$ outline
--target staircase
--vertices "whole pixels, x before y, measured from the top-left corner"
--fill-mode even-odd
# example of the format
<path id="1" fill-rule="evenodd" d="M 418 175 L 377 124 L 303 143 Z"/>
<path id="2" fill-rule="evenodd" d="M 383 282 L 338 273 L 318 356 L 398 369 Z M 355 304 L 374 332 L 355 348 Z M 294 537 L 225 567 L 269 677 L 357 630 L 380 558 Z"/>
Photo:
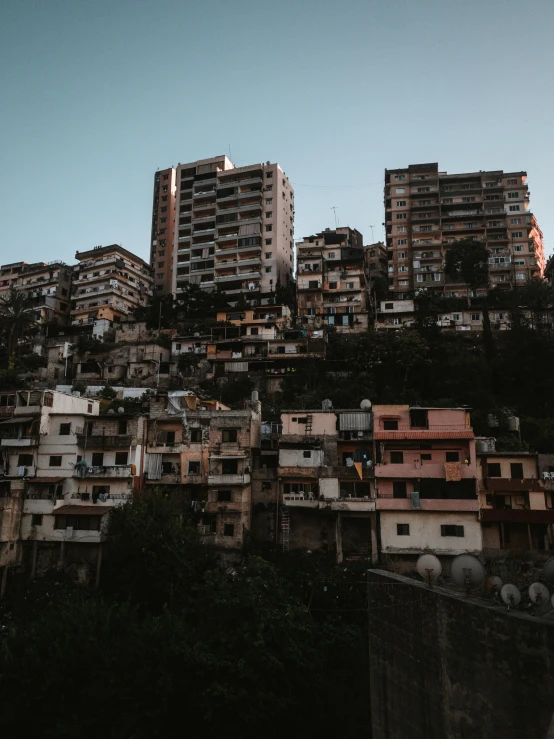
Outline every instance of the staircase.
<path id="1" fill-rule="evenodd" d="M 282 512 L 281 519 L 282 541 L 283 551 L 289 552 L 290 546 L 290 513 L 288 509 L 284 508 Z"/>

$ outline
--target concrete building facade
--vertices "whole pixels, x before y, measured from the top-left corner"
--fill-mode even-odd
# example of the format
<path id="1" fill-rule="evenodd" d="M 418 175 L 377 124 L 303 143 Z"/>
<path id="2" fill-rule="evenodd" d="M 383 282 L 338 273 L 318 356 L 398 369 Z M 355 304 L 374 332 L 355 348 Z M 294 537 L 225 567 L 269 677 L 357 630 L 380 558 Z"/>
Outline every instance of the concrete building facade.
<path id="1" fill-rule="evenodd" d="M 279 284 L 287 284 L 293 276 L 294 193 L 287 177 L 278 164 L 269 162 L 237 167 L 225 155 L 178 165 L 155 174 L 150 265 L 154 268 L 155 293 L 178 295 L 191 284 L 207 290 L 219 289 L 234 302 L 242 295 L 252 304 L 263 303 Z"/>
<path id="2" fill-rule="evenodd" d="M 535 217 L 529 209 L 529 193 L 526 172 L 483 171 L 470 173 L 450 174 L 439 171 L 437 163 L 412 165 L 399 169 L 385 170 L 385 217 L 389 288 L 399 298 L 418 289 L 430 290 L 454 297 L 468 295 L 469 287 L 463 283 L 454 281 L 445 272 L 445 256 L 450 245 L 463 238 L 482 242 L 489 251 L 489 285 L 481 285 L 475 294 L 482 294 L 490 287 L 511 287 L 524 284 L 529 277 L 544 275 L 545 261 L 542 234 Z"/>

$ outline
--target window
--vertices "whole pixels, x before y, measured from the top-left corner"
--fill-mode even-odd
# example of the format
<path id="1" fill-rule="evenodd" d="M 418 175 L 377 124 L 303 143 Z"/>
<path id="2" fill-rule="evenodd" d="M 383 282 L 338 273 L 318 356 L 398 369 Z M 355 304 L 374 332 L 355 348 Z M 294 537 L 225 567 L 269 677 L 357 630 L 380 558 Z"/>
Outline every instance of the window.
<path id="1" fill-rule="evenodd" d="M 128 463 L 128 458 L 129 452 L 127 451 L 119 451 L 121 452 L 116 452 L 115 457 L 115 464 L 116 466 L 121 465 L 127 465 Z"/>
<path id="2" fill-rule="evenodd" d="M 202 439 L 202 430 L 198 428 L 193 428 L 190 433 L 191 437 L 191 443 L 201 443 Z"/>
<path id="3" fill-rule="evenodd" d="M 517 185 L 518 183 L 518 182 L 517 178 L 511 178 L 507 180 L 507 185 Z"/>
<path id="4" fill-rule="evenodd" d="M 521 223 L 521 218 L 512 218 L 511 220 L 511 224 L 514 225 L 520 225 Z"/>
<path id="5" fill-rule="evenodd" d="M 406 252 L 399 252 L 398 254 L 398 258 L 401 259 L 405 259 L 406 257 Z"/>
<path id="6" fill-rule="evenodd" d="M 317 280 L 313 281 L 309 281 L 308 284 L 308 288 L 311 289 L 317 289 L 319 286 L 319 284 Z"/>
<path id="7" fill-rule="evenodd" d="M 404 266 L 399 266 L 398 271 L 401 272 L 408 272 L 409 270 L 407 266 L 403 265 Z"/>
<path id="8" fill-rule="evenodd" d="M 265 231 L 267 232 L 271 232 L 272 230 L 272 224 L 267 224 L 265 227 Z"/>
<path id="9" fill-rule="evenodd" d="M 237 443 L 237 429 L 222 429 L 222 442 L 227 443 Z"/>
<path id="10" fill-rule="evenodd" d="M 199 475 L 200 473 L 200 465 L 201 465 L 200 461 L 189 461 L 188 466 L 188 474 L 191 475 Z"/>
<path id="11" fill-rule="evenodd" d="M 441 525 L 441 536 L 446 537 L 464 537 L 464 526 L 458 525 Z"/>
<path id="12" fill-rule="evenodd" d="M 54 529 L 63 529 L 72 528 L 78 530 L 100 530 L 100 516 L 87 516 L 83 515 L 79 516 L 71 516 L 57 515 L 55 518 L 55 522 Z"/>
<path id="13" fill-rule="evenodd" d="M 512 232 L 512 238 L 523 238 L 523 232 L 521 231 L 516 231 Z"/>
<path id="14" fill-rule="evenodd" d="M 395 190 L 395 192 L 398 196 L 398 194 L 405 194 L 405 190 L 406 191 L 404 187 L 400 188 L 396 188 Z"/>
<path id="15" fill-rule="evenodd" d="M 43 515 L 41 514 L 32 514 L 31 523 L 32 526 L 38 526 L 42 525 L 43 519 Z"/>
<path id="16" fill-rule="evenodd" d="M 393 498 L 407 498 L 406 482 L 404 481 L 393 481 Z"/>
<path id="17" fill-rule="evenodd" d="M 265 269 L 265 273 L 271 273 L 272 271 L 272 267 L 270 266 L 266 266 Z"/>
<path id="18" fill-rule="evenodd" d="M 410 424 L 411 428 L 428 428 L 428 413 L 426 409 L 412 408 L 409 413 L 410 413 Z"/>
<path id="19" fill-rule="evenodd" d="M 391 464 L 403 464 L 404 459 L 403 458 L 403 452 L 401 451 L 391 451 L 390 454 L 390 458 Z"/>
<path id="20" fill-rule="evenodd" d="M 227 537 L 233 537 L 234 535 L 234 528 L 235 528 L 234 524 L 226 523 L 225 522 L 223 529 L 223 535 Z"/>
<path id="21" fill-rule="evenodd" d="M 520 194 L 520 193 L 516 191 L 517 192 L 509 192 L 508 194 L 508 198 L 511 199 L 515 199 L 519 198 Z"/>
<path id="22" fill-rule="evenodd" d="M 270 259 L 272 256 L 272 252 L 266 252 L 265 254 L 265 258 L 268 259 Z"/>
<path id="23" fill-rule="evenodd" d="M 62 456 L 50 456 L 49 461 L 49 466 L 52 467 L 61 467 L 62 463 Z"/>
<path id="24" fill-rule="evenodd" d="M 232 502 L 232 491 L 230 490 L 218 490 L 217 495 L 217 501 L 220 502 Z"/>
<path id="25" fill-rule="evenodd" d="M 513 252 L 518 252 L 520 253 L 524 251 L 524 249 L 523 245 L 514 245 L 513 250 L 515 251 Z"/>
<path id="26" fill-rule="evenodd" d="M 384 430 L 398 430 L 398 421 L 394 419 L 384 419 L 383 424 L 383 426 Z"/>
<path id="27" fill-rule="evenodd" d="M 480 314 L 476 313 L 472 313 L 471 316 L 471 320 L 474 321 L 479 321 L 480 319 Z"/>
<path id="28" fill-rule="evenodd" d="M 407 227 L 405 226 L 397 226 L 397 232 L 405 232 L 407 231 Z"/>
<path id="29" fill-rule="evenodd" d="M 346 285 L 346 289 L 354 289 L 355 284 L 353 283 L 355 282 L 347 282 Z"/>
<path id="30" fill-rule="evenodd" d="M 125 420 L 119 420 L 118 423 L 118 434 L 126 434 L 127 432 L 127 421 Z"/>
<path id="31" fill-rule="evenodd" d="M 407 219 L 407 214 L 405 213 L 397 213 L 396 215 L 396 219 L 398 220 Z"/>
<path id="32" fill-rule="evenodd" d="M 312 454 L 312 452 L 308 450 L 304 450 L 303 453 L 303 458 L 311 458 Z"/>
<path id="33" fill-rule="evenodd" d="M 523 463 L 510 463 L 511 479 L 523 479 Z"/>
<path id="34" fill-rule="evenodd" d="M 410 528 L 409 524 L 397 524 L 397 535 L 400 536 L 409 536 L 410 532 Z"/>
<path id="35" fill-rule="evenodd" d="M 99 467 L 103 466 L 104 462 L 104 454 L 101 452 L 94 452 L 92 455 L 92 466 L 95 467 Z"/>
<path id="36" fill-rule="evenodd" d="M 403 174 L 399 174 L 394 176 L 395 181 L 404 181 L 405 179 L 405 175 Z"/>
<path id="37" fill-rule="evenodd" d="M 272 205 L 272 198 L 268 198 L 265 200 L 265 204 L 268 205 Z"/>
<path id="38" fill-rule="evenodd" d="M 400 201 L 396 201 L 396 206 L 399 207 L 405 207 L 406 205 L 406 201 L 404 200 L 398 200 Z"/>
<path id="39" fill-rule="evenodd" d="M 459 460 L 459 452 L 454 452 L 450 451 L 452 452 L 446 452 L 446 462 L 458 462 Z"/>
<path id="40" fill-rule="evenodd" d="M 511 212 L 520 211 L 520 206 L 518 205 L 510 205 L 509 207 L 509 211 Z"/>
<path id="41" fill-rule="evenodd" d="M 271 192 L 272 190 L 272 185 L 267 185 L 265 189 L 267 192 Z"/>
<path id="42" fill-rule="evenodd" d="M 33 464 L 33 455 L 29 454 L 19 454 L 18 457 L 18 466 L 32 466 Z"/>
<path id="43" fill-rule="evenodd" d="M 70 435 L 71 431 L 71 423 L 60 423 L 59 431 L 59 435 Z"/>
<path id="44" fill-rule="evenodd" d="M 265 215 L 266 215 L 267 218 L 272 218 L 273 216 L 273 215 L 272 211 L 267 211 Z"/>
<path id="45" fill-rule="evenodd" d="M 267 173 L 266 171 L 266 178 L 268 178 L 268 179 L 273 177 L 273 173 L 272 171 L 268 171 Z"/>
<path id="46" fill-rule="evenodd" d="M 397 242 L 399 246 L 402 245 L 407 245 L 407 239 L 398 239 L 398 242 Z"/>
<path id="47" fill-rule="evenodd" d="M 385 303 L 385 310 L 393 310 L 394 308 L 394 304 L 392 303 Z"/>
<path id="48" fill-rule="evenodd" d="M 425 461 L 432 461 L 432 455 L 429 453 L 422 453 L 420 456 L 422 462 Z"/>

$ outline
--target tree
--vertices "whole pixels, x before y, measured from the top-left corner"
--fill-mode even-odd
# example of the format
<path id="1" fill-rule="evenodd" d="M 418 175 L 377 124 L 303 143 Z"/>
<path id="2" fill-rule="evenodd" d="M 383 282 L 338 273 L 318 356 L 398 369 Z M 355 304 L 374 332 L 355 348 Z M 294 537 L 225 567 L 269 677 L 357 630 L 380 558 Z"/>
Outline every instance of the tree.
<path id="1" fill-rule="evenodd" d="M 36 325 L 36 321 L 34 317 L 34 309 L 31 303 L 24 293 L 11 288 L 8 296 L 0 296 L 0 315 L 2 323 L 2 328 L 7 340 L 9 366 L 13 365 L 15 353 L 17 353 L 19 341 L 23 337 L 26 330 Z"/>
<path id="2" fill-rule="evenodd" d="M 488 251 L 483 243 L 467 239 L 463 239 L 456 242 L 447 249 L 445 267 L 446 274 L 452 279 L 464 282 L 474 291 L 479 287 L 488 287 Z"/>

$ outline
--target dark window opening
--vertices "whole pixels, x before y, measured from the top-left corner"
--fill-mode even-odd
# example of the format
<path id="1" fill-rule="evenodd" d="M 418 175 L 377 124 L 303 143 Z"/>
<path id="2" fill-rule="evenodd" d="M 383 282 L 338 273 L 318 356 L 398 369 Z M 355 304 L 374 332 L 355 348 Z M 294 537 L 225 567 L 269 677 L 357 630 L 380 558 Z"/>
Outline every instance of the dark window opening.
<path id="1" fill-rule="evenodd" d="M 407 488 L 406 481 L 393 481 L 393 498 L 407 498 Z"/>
<path id="2" fill-rule="evenodd" d="M 234 524 L 225 523 L 223 529 L 223 535 L 227 537 L 233 537 L 234 535 L 234 528 L 235 528 Z"/>
<path id="3" fill-rule="evenodd" d="M 389 419 L 385 419 L 383 422 L 383 426 L 384 430 L 398 430 L 398 422 L 397 420 Z"/>
<path id="4" fill-rule="evenodd" d="M 52 467 L 61 467 L 62 463 L 62 456 L 50 456 L 49 461 L 49 466 Z"/>
<path id="5" fill-rule="evenodd" d="M 71 431 L 71 423 L 60 423 L 59 434 L 60 435 L 70 435 Z"/>
<path id="6" fill-rule="evenodd" d="M 31 525 L 33 526 L 37 526 L 42 525 L 43 519 L 43 515 L 41 514 L 32 514 Z"/>
<path id="7" fill-rule="evenodd" d="M 459 460 L 459 452 L 446 452 L 446 462 L 458 462 Z"/>
<path id="8" fill-rule="evenodd" d="M 412 428 L 428 428 L 428 415 L 427 410 L 419 409 L 410 409 L 410 424 Z"/>
<path id="9" fill-rule="evenodd" d="M 446 537 L 464 537 L 464 526 L 460 525 L 441 525 L 441 536 Z"/>
<path id="10" fill-rule="evenodd" d="M 189 461 L 188 466 L 188 474 L 191 475 L 196 475 L 200 474 L 200 461 Z"/>
<path id="11" fill-rule="evenodd" d="M 487 466 L 487 471 L 488 477 L 501 477 L 501 467 L 500 463 L 488 463 Z"/>
<path id="12" fill-rule="evenodd" d="M 402 451 L 391 451 L 390 454 L 390 458 L 391 464 L 403 464 L 404 460 L 403 453 Z"/>
<path id="13" fill-rule="evenodd" d="M 510 463 L 511 479 L 523 479 L 523 463 Z"/>
<path id="14" fill-rule="evenodd" d="M 191 429 L 191 442 L 194 443 L 200 443 L 202 440 L 202 430 L 200 429 Z"/>
<path id="15" fill-rule="evenodd" d="M 238 474 L 238 460 L 222 460 L 222 474 Z"/>
<path id="16" fill-rule="evenodd" d="M 237 443 L 237 429 L 222 429 L 222 442 L 227 443 Z"/>
<path id="17" fill-rule="evenodd" d="M 217 494 L 217 498 L 218 502 L 232 502 L 232 491 L 230 490 L 219 490 Z"/>
<path id="18" fill-rule="evenodd" d="M 410 528 L 409 524 L 397 524 L 397 535 L 400 536 L 404 536 L 405 534 L 407 537 L 410 533 Z"/>

